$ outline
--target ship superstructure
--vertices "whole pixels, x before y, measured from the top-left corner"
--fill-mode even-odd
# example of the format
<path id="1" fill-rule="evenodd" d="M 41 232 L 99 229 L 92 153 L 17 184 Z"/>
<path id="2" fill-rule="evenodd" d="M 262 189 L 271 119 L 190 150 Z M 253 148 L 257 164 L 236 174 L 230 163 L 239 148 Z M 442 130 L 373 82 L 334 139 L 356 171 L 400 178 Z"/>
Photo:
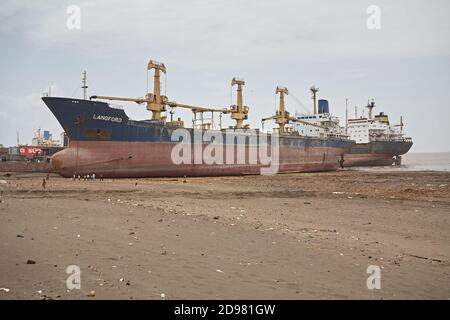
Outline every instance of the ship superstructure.
<path id="1" fill-rule="evenodd" d="M 348 138 L 344 130 L 340 125 L 339 118 L 330 113 L 329 103 L 328 100 L 322 99 L 317 100 L 317 93 L 319 92 L 319 88 L 312 86 L 310 90 L 312 94 L 314 109 L 313 113 L 296 113 L 295 118 L 298 120 L 295 125 L 295 128 L 301 135 L 313 137 L 322 137 L 326 136 L 331 137 L 338 137 L 344 139 Z"/>
<path id="2" fill-rule="evenodd" d="M 403 131 L 403 117 L 400 117 L 400 123 L 394 126 L 390 123 L 388 115 L 381 112 L 373 117 L 373 111 L 375 104 L 372 100 L 366 107 L 368 110 L 368 116 L 350 119 L 348 119 L 346 131 L 350 138 L 356 142 L 349 154 L 345 156 L 345 166 L 383 166 L 395 164 L 400 166 L 401 162 L 401 156 L 409 151 L 413 143 L 411 138 L 406 136 Z"/>

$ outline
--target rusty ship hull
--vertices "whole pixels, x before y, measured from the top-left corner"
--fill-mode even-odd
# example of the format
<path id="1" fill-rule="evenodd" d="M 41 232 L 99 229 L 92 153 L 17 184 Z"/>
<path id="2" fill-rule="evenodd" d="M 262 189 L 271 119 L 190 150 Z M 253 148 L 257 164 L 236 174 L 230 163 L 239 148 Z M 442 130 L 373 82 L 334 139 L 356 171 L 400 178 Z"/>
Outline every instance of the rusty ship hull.
<path id="1" fill-rule="evenodd" d="M 106 102 L 66 98 L 44 97 L 43 100 L 65 130 L 69 138 L 69 147 L 53 155 L 51 161 L 52 169 L 66 178 L 75 175 L 95 174 L 102 177 L 118 178 L 205 176 L 214 176 L 260 174 L 262 168 L 266 167 L 258 159 L 256 163 L 247 163 L 241 164 L 237 161 L 211 164 L 193 162 L 185 164 L 175 164 L 172 158 L 172 150 L 179 141 L 172 141 L 171 135 L 176 128 L 164 123 L 148 120 L 138 121 L 129 119 L 123 110 L 110 107 Z M 277 173 L 327 171 L 339 169 L 341 157 L 350 151 L 353 141 L 337 138 L 320 139 L 295 135 L 279 135 L 279 158 L 271 165 L 277 167 Z M 244 148 L 247 155 L 259 147 L 246 140 Z M 225 141 L 223 147 L 223 154 L 225 159 L 228 148 Z M 202 152 L 209 144 L 202 144 Z M 237 156 L 236 144 L 234 156 Z M 192 149 L 192 158 L 196 152 Z"/>
<path id="2" fill-rule="evenodd" d="M 412 146 L 413 142 L 409 139 L 403 139 L 405 140 L 379 141 L 374 141 L 367 143 L 354 144 L 351 149 L 350 153 L 345 154 L 344 159 L 344 167 L 367 166 L 390 166 L 394 164 L 401 164 L 401 156 L 407 153 Z"/>

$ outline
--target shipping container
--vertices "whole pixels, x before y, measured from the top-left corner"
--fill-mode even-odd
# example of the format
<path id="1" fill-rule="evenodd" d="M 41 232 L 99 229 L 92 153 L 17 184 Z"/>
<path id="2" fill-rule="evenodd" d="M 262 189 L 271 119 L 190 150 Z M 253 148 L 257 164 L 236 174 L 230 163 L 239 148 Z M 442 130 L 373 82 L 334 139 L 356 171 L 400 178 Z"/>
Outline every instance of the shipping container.
<path id="1" fill-rule="evenodd" d="M 24 157 L 29 158 L 37 157 L 39 156 L 43 156 L 45 147 L 37 146 L 20 146 L 19 149 L 19 154 Z"/>

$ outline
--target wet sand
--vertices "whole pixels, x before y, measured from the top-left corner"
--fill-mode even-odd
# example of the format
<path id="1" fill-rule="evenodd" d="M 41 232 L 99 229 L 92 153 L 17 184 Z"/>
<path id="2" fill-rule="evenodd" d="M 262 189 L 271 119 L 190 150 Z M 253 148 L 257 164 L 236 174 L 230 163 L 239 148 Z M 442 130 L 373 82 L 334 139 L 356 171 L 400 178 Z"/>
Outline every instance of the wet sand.
<path id="1" fill-rule="evenodd" d="M 450 298 L 450 173 L 428 172 L 395 172 L 344 170 L 339 172 L 258 176 L 174 179 L 129 179 L 97 181 L 75 181 L 52 175 L 43 190 L 41 174 L 0 176 L 0 287 L 10 291 L 0 290 L 0 299 L 161 299 L 161 293 L 168 299 L 349 299 Z M 77 264 L 81 270 L 81 289 L 68 291 L 66 287 L 66 267 Z M 381 267 L 381 290 L 369 290 L 366 285 L 368 265 Z M 95 290 L 95 297 L 86 296 Z M 26 264 L 31 259 L 36 264 Z"/>

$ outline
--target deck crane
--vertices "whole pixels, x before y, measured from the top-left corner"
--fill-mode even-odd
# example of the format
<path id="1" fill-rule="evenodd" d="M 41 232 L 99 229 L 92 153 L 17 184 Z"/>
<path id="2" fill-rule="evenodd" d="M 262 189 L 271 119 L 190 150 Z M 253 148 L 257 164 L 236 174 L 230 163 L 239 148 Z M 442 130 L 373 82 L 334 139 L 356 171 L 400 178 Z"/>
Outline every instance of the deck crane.
<path id="1" fill-rule="evenodd" d="M 274 120 L 278 124 L 279 128 L 278 130 L 280 134 L 287 133 L 288 131 L 285 124 L 289 124 L 291 121 L 294 122 L 301 123 L 307 125 L 320 128 L 327 130 L 327 128 L 323 126 L 311 123 L 307 121 L 304 121 L 292 116 L 290 116 L 289 112 L 285 111 L 284 96 L 289 94 L 288 88 L 284 87 L 277 86 L 275 93 L 280 95 L 279 110 L 277 110 L 275 115 L 262 119 L 262 123 L 269 120 Z"/>
<path id="2" fill-rule="evenodd" d="M 231 117 L 233 119 L 237 122 L 236 123 L 235 129 L 240 129 L 244 127 L 243 123 L 244 119 L 245 121 L 248 117 L 249 106 L 244 106 L 243 101 L 242 87 L 245 85 L 245 81 L 243 79 L 233 78 L 231 84 L 231 86 L 237 85 L 237 104 L 230 107 Z"/>
<path id="3" fill-rule="evenodd" d="M 123 101 L 134 102 L 139 104 L 146 103 L 146 109 L 152 112 L 152 120 L 166 122 L 166 117 L 162 116 L 162 112 L 166 112 L 166 106 L 173 108 L 177 107 L 180 108 L 190 109 L 194 114 L 208 112 L 233 113 L 233 109 L 221 108 L 213 108 L 194 105 L 190 105 L 176 102 L 177 101 L 170 101 L 167 96 L 161 94 L 160 73 L 166 73 L 166 68 L 163 63 L 150 60 L 147 66 L 147 70 L 151 70 L 154 69 L 154 82 L 153 93 L 147 93 L 145 98 L 127 98 L 123 97 L 101 96 L 97 95 L 89 97 L 92 99 L 99 99 L 115 101 Z"/>

